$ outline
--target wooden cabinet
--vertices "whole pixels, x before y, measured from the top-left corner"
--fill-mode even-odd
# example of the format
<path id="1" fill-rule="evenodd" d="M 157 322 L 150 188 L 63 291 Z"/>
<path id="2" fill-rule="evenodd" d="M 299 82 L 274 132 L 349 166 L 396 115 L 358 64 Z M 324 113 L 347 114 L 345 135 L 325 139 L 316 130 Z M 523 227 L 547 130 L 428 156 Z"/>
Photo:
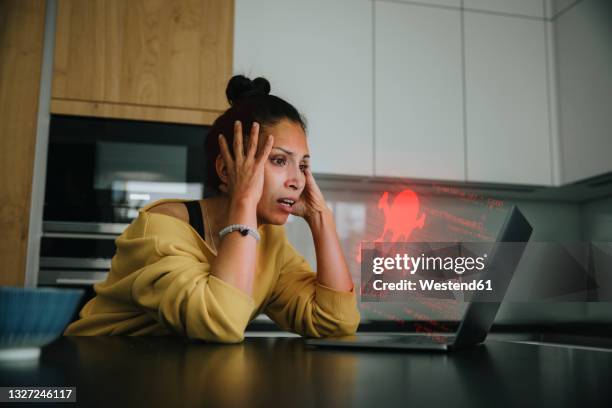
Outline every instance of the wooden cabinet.
<path id="1" fill-rule="evenodd" d="M 375 49 L 375 175 L 380 176 L 465 181 L 465 167 L 461 43 L 461 16 L 458 10 L 376 1 Z"/>
<path id="2" fill-rule="evenodd" d="M 264 0 L 236 0 L 236 11 L 234 57 L 234 73 L 252 77 L 263 76 L 271 82 L 272 93 L 287 100 L 306 116 L 313 171 L 318 173 L 373 176 L 372 93 L 372 2 L 368 0 L 308 1 Z"/>
<path id="3" fill-rule="evenodd" d="M 467 181 L 535 185 L 552 185 L 551 138 L 549 116 L 547 57 L 545 30 L 545 21 L 480 13 L 465 12 L 465 84 L 467 147 Z"/>
<path id="4" fill-rule="evenodd" d="M 25 282 L 26 259 L 27 253 L 30 206 L 38 113 L 45 15 L 45 2 L 38 0 L 1 0 L 0 5 L 0 185 L 0 227 L 2 234 L 0 241 L 0 285 L 23 286 Z"/>
<path id="5" fill-rule="evenodd" d="M 59 0 L 55 46 L 51 112 L 111 117 L 191 123 L 211 123 L 220 112 L 226 109 L 225 88 L 231 75 L 233 31 L 233 1 L 223 0 L 89 0 Z"/>

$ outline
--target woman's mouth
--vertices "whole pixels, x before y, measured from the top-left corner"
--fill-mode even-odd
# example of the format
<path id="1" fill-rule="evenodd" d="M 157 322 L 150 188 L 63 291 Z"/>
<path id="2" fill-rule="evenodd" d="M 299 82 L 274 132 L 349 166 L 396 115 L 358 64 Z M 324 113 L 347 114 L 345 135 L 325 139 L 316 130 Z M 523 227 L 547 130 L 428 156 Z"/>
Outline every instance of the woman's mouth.
<path id="1" fill-rule="evenodd" d="M 284 198 L 277 200 L 277 202 L 280 208 L 286 212 L 289 213 L 293 212 L 292 211 L 292 207 L 295 203 L 295 200 L 288 198 Z"/>

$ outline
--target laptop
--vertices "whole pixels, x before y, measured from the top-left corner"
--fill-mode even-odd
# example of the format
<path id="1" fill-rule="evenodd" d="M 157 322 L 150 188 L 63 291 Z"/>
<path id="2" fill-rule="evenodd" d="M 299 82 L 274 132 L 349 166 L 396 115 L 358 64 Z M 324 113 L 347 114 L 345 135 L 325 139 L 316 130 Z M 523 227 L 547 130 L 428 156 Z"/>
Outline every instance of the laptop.
<path id="1" fill-rule="evenodd" d="M 514 272 L 521 258 L 532 232 L 531 226 L 517 207 L 513 206 L 508 213 L 496 241 L 498 243 L 517 243 L 516 250 L 508 251 L 499 251 L 499 245 L 492 248 L 489 265 L 482 279 L 494 278 L 498 295 L 494 301 L 485 301 L 479 300 L 479 291 L 474 295 L 467 307 L 457 332 L 453 336 L 447 333 L 385 334 L 362 334 L 355 336 L 306 340 L 306 344 L 319 347 L 348 348 L 404 349 L 417 350 L 451 351 L 478 345 L 484 341 L 493 323 Z"/>

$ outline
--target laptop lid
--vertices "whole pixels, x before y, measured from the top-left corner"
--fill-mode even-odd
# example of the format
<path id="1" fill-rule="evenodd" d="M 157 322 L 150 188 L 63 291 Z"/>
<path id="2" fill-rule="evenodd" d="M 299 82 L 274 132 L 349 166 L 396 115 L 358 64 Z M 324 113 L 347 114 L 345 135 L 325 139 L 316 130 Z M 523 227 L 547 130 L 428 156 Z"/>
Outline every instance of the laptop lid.
<path id="1" fill-rule="evenodd" d="M 475 293 L 466 310 L 457 332 L 453 346 L 458 347 L 471 345 L 480 343 L 484 341 L 493 323 L 503 298 L 508 288 L 513 275 L 521 259 L 533 229 L 517 206 L 512 206 L 500 230 L 496 243 L 492 249 L 487 269 L 483 277 L 484 280 L 491 279 L 495 282 L 497 295 L 496 299 L 485 302 L 480 293 Z M 511 250 L 504 249 L 500 243 L 516 243 Z"/>

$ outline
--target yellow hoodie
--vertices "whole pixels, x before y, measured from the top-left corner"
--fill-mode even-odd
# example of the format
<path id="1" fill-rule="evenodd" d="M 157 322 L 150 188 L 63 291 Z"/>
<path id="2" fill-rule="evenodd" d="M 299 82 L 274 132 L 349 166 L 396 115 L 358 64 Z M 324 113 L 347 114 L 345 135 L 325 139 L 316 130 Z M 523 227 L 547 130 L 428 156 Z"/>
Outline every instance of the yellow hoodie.
<path id="1" fill-rule="evenodd" d="M 258 228 L 261 238 L 257 250 L 256 275 L 252 297 L 226 282 L 210 274 L 210 264 L 217 254 L 188 223 L 168 215 L 147 212 L 148 209 L 163 202 L 183 202 L 183 200 L 167 199 L 152 203 L 140 210 L 138 216 L 115 241 L 117 251 L 111 262 L 111 269 L 106 281 L 93 286 L 97 295 L 84 306 L 79 319 L 66 328 L 65 335 L 162 335 L 173 334 L 215 342 L 233 343 L 243 341 L 246 324 L 261 313 L 265 313 L 282 329 L 310 337 L 340 336 L 354 334 L 360 321 L 354 289 L 350 292 L 341 292 L 317 283 L 315 274 L 307 262 L 288 241 L 283 226 L 263 225 Z"/>

